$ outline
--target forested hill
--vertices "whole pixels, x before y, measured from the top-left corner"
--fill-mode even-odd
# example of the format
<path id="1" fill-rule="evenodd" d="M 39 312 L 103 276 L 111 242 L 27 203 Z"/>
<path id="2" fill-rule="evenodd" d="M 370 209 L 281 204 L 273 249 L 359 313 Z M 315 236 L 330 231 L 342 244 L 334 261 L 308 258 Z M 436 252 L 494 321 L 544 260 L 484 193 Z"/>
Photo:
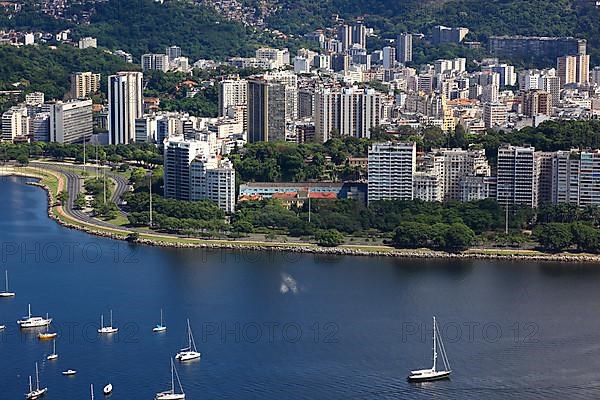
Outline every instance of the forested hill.
<path id="1" fill-rule="evenodd" d="M 587 0 L 390 0 L 324 0 L 317 2 L 309 0 L 274 0 L 279 10 L 266 20 L 270 27 L 293 33 L 302 33 L 332 25 L 331 15 L 338 14 L 345 19 L 363 15 L 367 24 L 375 29 L 384 37 L 394 37 L 397 33 L 406 31 L 429 33 L 434 25 L 465 26 L 471 30 L 470 38 L 474 40 L 483 40 L 492 35 L 530 35 L 571 36 L 587 38 L 590 52 L 597 63 L 600 63 L 600 8 L 595 7 L 595 1 Z"/>
<path id="2" fill-rule="evenodd" d="M 281 45 L 269 34 L 247 27 L 240 23 L 224 19 L 214 10 L 191 0 L 166 1 L 162 4 L 153 0 L 109 0 L 102 2 L 83 1 L 78 3 L 73 2 L 65 12 L 64 18 L 54 18 L 44 14 L 41 10 L 41 0 L 24 0 L 23 11 L 11 16 L 0 13 L 0 29 L 15 29 L 21 31 L 35 30 L 55 33 L 62 29 L 71 28 L 74 40 L 84 36 L 97 37 L 99 46 L 113 50 L 122 49 L 133 54 L 136 59 L 144 53 L 157 51 L 164 52 L 165 47 L 171 45 L 179 45 L 185 55 L 194 60 L 200 58 L 223 59 L 236 55 L 243 56 L 253 54 L 255 48 L 261 45 Z M 78 24 L 72 15 L 82 14 L 81 10 L 92 13 L 90 24 Z"/>

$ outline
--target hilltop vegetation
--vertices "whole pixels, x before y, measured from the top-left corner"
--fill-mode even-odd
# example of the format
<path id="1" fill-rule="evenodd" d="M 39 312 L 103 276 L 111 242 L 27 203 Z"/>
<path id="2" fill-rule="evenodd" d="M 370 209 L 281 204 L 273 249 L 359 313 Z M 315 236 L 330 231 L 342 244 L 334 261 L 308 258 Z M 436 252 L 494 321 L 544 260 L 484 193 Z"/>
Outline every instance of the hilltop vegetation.
<path id="1" fill-rule="evenodd" d="M 367 25 L 373 27 L 383 38 L 391 38 L 402 31 L 429 33 L 434 25 L 461 26 L 468 27 L 471 31 L 469 39 L 485 41 L 490 35 L 528 35 L 573 36 L 585 38 L 589 41 L 589 50 L 596 63 L 600 61 L 600 10 L 593 5 L 591 1 L 577 0 L 490 0 L 483 3 L 479 0 L 449 0 L 445 1 L 419 0 L 327 0 L 317 3 L 306 0 L 279 0 L 280 10 L 266 20 L 269 25 L 285 32 L 296 33 L 305 33 L 315 29 L 333 25 L 332 14 L 338 14 L 347 20 L 363 15 Z"/>
<path id="2" fill-rule="evenodd" d="M 0 46 L 0 90 L 21 89 L 27 92 L 36 91 L 41 91 L 45 93 L 47 98 L 55 98 L 62 99 L 64 95 L 69 89 L 70 84 L 69 75 L 74 72 L 81 71 L 92 71 L 103 74 L 102 86 L 105 91 L 106 84 L 106 76 L 120 70 L 130 70 L 137 67 L 124 62 L 119 58 L 99 49 L 89 49 L 81 50 L 65 45 L 60 45 L 55 49 L 45 46 L 28 46 L 19 48 L 12 46 Z"/>
<path id="3" fill-rule="evenodd" d="M 252 54 L 255 48 L 266 44 L 285 45 L 277 42 L 271 35 L 253 29 L 236 22 L 226 20 L 212 9 L 190 0 L 167 1 L 162 4 L 153 0 L 110 0 L 103 2 L 69 4 L 64 16 L 69 17 L 78 13 L 82 10 L 93 11 L 90 24 L 78 24 L 69 19 L 55 19 L 42 13 L 39 0 L 24 1 L 23 10 L 13 16 L 0 15 L 0 28 L 16 29 L 22 31 L 34 30 L 55 33 L 60 30 L 71 28 L 74 40 L 86 36 L 97 37 L 99 46 L 113 50 L 121 49 L 132 53 L 137 60 L 144 52 L 164 52 L 166 46 L 177 45 L 182 46 L 183 54 L 193 59 L 203 58 L 222 59 L 232 56 L 244 56 Z"/>
<path id="4" fill-rule="evenodd" d="M 259 43 L 259 38 L 249 29 L 240 24 L 224 20 L 212 10 L 187 1 L 167 2 L 161 4 L 152 0 L 111 0 L 105 3 L 98 4 L 89 26 L 79 26 L 76 31 L 77 35 L 98 37 L 98 43 L 111 49 L 122 48 L 138 57 L 145 52 L 164 52 L 165 47 L 175 44 L 181 46 L 185 54 L 195 58 L 224 58 L 229 56 L 250 54 Z"/>

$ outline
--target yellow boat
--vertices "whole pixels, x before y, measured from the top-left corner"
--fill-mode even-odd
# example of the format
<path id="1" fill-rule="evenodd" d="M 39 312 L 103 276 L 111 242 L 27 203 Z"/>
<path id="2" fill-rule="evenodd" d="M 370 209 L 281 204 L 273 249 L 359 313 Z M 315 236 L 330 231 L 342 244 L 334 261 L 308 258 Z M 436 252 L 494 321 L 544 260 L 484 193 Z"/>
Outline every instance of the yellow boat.
<path id="1" fill-rule="evenodd" d="M 38 339 L 41 340 L 49 340 L 54 339 L 57 335 L 57 333 L 39 333 L 38 335 Z"/>
<path id="2" fill-rule="evenodd" d="M 48 326 L 46 326 L 46 332 L 42 333 L 38 333 L 38 339 L 41 340 L 49 340 L 53 339 L 57 337 L 57 333 L 55 332 L 48 332 Z"/>

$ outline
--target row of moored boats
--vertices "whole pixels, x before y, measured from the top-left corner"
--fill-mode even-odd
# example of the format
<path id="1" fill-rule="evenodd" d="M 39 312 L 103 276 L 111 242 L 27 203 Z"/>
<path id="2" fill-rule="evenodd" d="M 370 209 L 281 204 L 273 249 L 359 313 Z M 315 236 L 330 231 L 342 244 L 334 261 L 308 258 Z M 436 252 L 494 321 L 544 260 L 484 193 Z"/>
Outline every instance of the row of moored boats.
<path id="1" fill-rule="evenodd" d="M 27 330 L 25 329 L 46 328 L 43 332 L 38 333 L 38 340 L 53 340 L 53 352 L 45 358 L 50 361 L 58 359 L 58 354 L 56 351 L 56 339 L 59 333 L 49 331 L 53 320 L 47 313 L 45 317 L 39 316 L 34 316 L 31 311 L 31 306 L 29 303 L 28 308 L 28 314 L 17 321 L 20 329 Z M 171 361 L 171 386 L 169 390 L 163 391 L 156 394 L 155 400 L 185 400 L 185 394 L 176 368 L 172 358 Z M 201 355 L 196 346 L 189 319 L 188 318 L 186 328 L 188 340 L 187 346 L 179 350 L 176 354 L 174 358 L 181 362 L 186 362 L 200 359 Z M 40 387 L 39 369 L 36 361 L 35 368 L 35 385 L 31 375 L 29 377 L 29 382 L 28 391 L 25 395 L 26 400 L 32 400 L 39 399 L 47 393 L 48 387 Z M 100 335 L 112 335 L 118 333 L 118 328 L 113 325 L 113 314 L 110 309 L 110 325 L 104 325 L 104 315 L 101 315 L 100 326 L 97 331 Z M 167 328 L 163 320 L 163 312 L 161 308 L 160 317 L 160 323 L 153 327 L 152 332 L 157 333 L 166 332 Z M 8 272 L 6 272 L 5 279 L 6 285 L 4 291 L 0 291 L 0 298 L 6 298 L 15 297 L 15 293 L 8 290 Z M 103 395 L 110 395 L 113 390 L 113 384 L 109 383 L 104 386 L 103 391 Z M 69 368 L 61 373 L 65 376 L 72 376 L 76 375 L 77 371 Z M 92 400 L 94 395 L 93 384 L 90 388 Z M 6 325 L 0 325 L 0 331 L 6 329 Z"/>

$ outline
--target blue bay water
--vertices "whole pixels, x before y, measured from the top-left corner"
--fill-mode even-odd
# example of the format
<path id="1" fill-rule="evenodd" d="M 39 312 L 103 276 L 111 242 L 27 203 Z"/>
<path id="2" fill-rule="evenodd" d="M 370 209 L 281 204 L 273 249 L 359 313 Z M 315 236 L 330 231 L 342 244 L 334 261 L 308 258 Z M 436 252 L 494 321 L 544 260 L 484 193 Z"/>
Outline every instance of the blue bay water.
<path id="1" fill-rule="evenodd" d="M 0 399 L 19 399 L 26 391 L 28 378 L 38 360 L 42 385 L 48 387 L 47 399 L 89 399 L 89 384 L 94 383 L 97 399 L 107 381 L 114 385 L 113 399 L 150 399 L 170 385 L 169 358 L 186 345 L 185 322 L 189 317 L 202 360 L 188 364 L 176 364 L 188 399 L 426 399 L 433 398 L 456 399 L 588 399 L 600 396 L 600 318 L 600 265 L 472 261 L 414 260 L 265 253 L 164 249 L 131 245 L 66 229 L 47 218 L 45 193 L 41 189 L 25 185 L 24 178 L 0 178 L 0 270 L 8 269 L 14 299 L 0 299 L 0 323 L 8 326 L 0 335 Z M 431 316 L 435 314 L 439 320 L 453 372 L 452 380 L 420 385 L 406 383 L 408 370 L 431 366 Z M 16 320 L 26 314 L 29 302 L 35 315 L 50 314 L 59 333 L 56 362 L 44 360 L 52 349 L 52 342 L 39 342 L 35 332 L 19 332 Z M 103 312 L 106 320 L 111 308 L 119 334 L 100 338 L 96 332 Z M 162 307 L 168 331 L 161 335 L 152 333 Z M 78 370 L 76 377 L 66 378 L 60 372 L 70 368 Z"/>

